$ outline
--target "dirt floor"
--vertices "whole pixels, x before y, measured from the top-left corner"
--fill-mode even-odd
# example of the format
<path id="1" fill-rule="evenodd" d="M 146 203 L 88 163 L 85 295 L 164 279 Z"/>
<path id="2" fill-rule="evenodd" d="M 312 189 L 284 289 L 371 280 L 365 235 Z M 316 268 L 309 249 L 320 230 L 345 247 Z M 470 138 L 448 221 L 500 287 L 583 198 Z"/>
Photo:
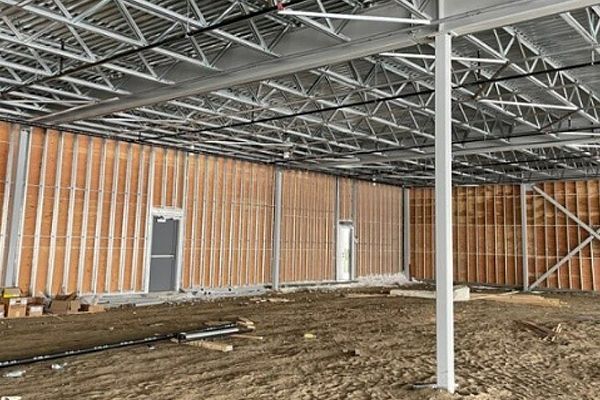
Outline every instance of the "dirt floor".
<path id="1" fill-rule="evenodd" d="M 0 377 L 0 396 L 18 395 L 25 399 L 418 399 L 596 399 L 600 397 L 600 305 L 598 296 L 551 295 L 564 301 L 561 307 L 508 304 L 482 300 L 456 304 L 456 369 L 459 388 L 454 396 L 431 389 L 414 389 L 413 384 L 433 382 L 435 370 L 434 301 L 399 297 L 347 298 L 344 292 L 306 293 L 280 295 L 293 301 L 287 303 L 251 302 L 246 299 L 230 299 L 212 302 L 117 309 L 101 314 L 7 320 L 0 322 L 0 360 L 98 344 L 147 335 L 192 329 L 209 320 L 226 320 L 241 316 L 256 321 L 256 334 L 265 336 L 265 341 L 228 339 L 235 351 L 224 353 L 167 342 L 157 344 L 154 349 L 145 345 L 68 358 L 54 362 L 67 363 L 63 370 L 52 370 L 50 361 L 24 367 L 26 372 L 23 378 Z M 550 328 L 561 322 L 565 329 L 555 344 L 545 341 L 514 323 L 515 319 L 525 319 Z M 315 334 L 315 339 L 304 339 L 306 332 Z"/>

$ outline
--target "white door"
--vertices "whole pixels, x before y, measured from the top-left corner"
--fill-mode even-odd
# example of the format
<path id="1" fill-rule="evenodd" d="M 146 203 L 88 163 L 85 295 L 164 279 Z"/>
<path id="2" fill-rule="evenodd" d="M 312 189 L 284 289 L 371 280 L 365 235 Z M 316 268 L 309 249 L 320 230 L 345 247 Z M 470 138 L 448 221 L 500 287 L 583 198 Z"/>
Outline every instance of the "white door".
<path id="1" fill-rule="evenodd" d="M 336 281 L 348 281 L 352 279 L 353 237 L 353 225 L 349 223 L 338 223 L 337 248 L 337 254 L 336 277 Z"/>

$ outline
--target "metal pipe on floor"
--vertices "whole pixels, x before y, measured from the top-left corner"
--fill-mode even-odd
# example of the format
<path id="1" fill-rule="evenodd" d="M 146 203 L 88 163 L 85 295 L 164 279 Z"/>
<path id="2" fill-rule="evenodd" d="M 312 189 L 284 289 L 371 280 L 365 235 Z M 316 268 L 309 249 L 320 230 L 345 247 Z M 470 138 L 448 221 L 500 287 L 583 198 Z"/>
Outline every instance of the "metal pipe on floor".
<path id="1" fill-rule="evenodd" d="M 181 343 L 189 341 L 218 337 L 240 332 L 242 331 L 236 323 L 229 322 L 216 326 L 212 326 L 189 332 L 179 332 L 150 336 L 145 338 L 126 340 L 118 342 L 98 345 L 92 347 L 69 350 L 53 353 L 9 360 L 0 361 L 0 369 L 17 366 L 58 359 L 77 355 L 90 354 L 112 349 L 115 349 L 176 339 Z"/>

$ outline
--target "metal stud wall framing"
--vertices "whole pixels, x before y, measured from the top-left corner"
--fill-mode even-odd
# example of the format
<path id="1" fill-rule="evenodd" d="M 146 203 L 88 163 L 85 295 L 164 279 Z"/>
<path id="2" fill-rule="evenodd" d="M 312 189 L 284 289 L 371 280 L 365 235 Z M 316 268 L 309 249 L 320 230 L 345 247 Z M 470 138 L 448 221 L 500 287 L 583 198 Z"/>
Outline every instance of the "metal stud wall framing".
<path id="1" fill-rule="evenodd" d="M 274 169 L 270 166 L 129 144 L 118 145 L 107 139 L 77 137 L 68 133 L 36 128 L 32 130 L 18 280 L 21 287 L 31 292 L 127 293 L 144 291 L 147 216 L 151 208 L 163 206 L 184 209 L 185 217 L 181 288 L 204 288 L 270 284 L 271 275 L 274 199 Z M 281 283 L 334 280 L 335 191 L 338 179 L 338 219 L 354 222 L 356 237 L 356 277 L 402 272 L 402 188 L 306 172 L 284 170 L 281 269 Z M 548 182 L 536 185 L 548 198 L 530 188 L 525 192 L 527 205 L 528 281 L 538 287 L 578 290 L 598 290 L 600 243 L 592 234 L 600 225 L 599 181 Z M 457 187 L 454 194 L 455 280 L 519 287 L 523 286 L 520 185 Z M 412 188 L 410 192 L 410 265 L 413 277 L 423 279 L 433 279 L 433 192 L 427 188 Z M 0 199 L 3 203 L 11 184 L 8 172 L 12 126 L 3 123 L 0 128 Z M 568 211 L 571 217 L 547 199 L 552 199 Z M 148 202 L 148 193 L 153 194 L 152 204 Z"/>
<path id="2" fill-rule="evenodd" d="M 145 254 L 149 244 L 147 219 L 151 209 L 157 207 L 182 209 L 185 216 L 181 254 L 184 260 L 180 276 L 182 288 L 223 287 L 267 284 L 271 278 L 273 187 L 272 167 L 250 163 L 113 141 L 36 128 L 32 132 L 24 217 L 24 230 L 20 254 L 19 286 L 33 294 L 77 291 L 82 294 L 144 292 L 147 278 Z M 11 184 L 9 171 L 11 150 L 16 149 L 12 136 L 13 125 L 0 124 L 0 174 L 5 175 L 0 184 L 0 202 L 10 196 Z M 6 247 L 8 232 L 0 242 Z M 0 229 L 8 224 L 8 217 Z"/>

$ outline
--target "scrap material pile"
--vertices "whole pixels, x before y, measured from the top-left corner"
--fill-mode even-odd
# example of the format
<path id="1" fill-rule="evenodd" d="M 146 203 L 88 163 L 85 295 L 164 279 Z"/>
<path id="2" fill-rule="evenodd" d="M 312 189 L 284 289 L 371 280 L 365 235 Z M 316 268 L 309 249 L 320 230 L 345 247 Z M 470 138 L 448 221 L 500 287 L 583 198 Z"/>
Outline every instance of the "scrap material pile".
<path id="1" fill-rule="evenodd" d="M 42 297 L 36 297 L 24 296 L 18 287 L 1 288 L 2 295 L 1 299 L 2 307 L 0 307 L 0 318 L 9 318 L 38 317 L 48 313 L 58 315 L 64 314 L 89 313 L 101 312 L 105 309 L 102 305 L 94 304 L 83 304 L 75 293 L 64 295 L 58 295 L 52 300 Z"/>
<path id="2" fill-rule="evenodd" d="M 19 288 L 4 288 L 2 291 L 2 298 L 1 296 L 2 307 L 0 307 L 0 318 L 18 318 L 28 316 L 38 316 L 42 315 L 44 310 L 43 299 L 37 298 L 23 297 Z"/>

